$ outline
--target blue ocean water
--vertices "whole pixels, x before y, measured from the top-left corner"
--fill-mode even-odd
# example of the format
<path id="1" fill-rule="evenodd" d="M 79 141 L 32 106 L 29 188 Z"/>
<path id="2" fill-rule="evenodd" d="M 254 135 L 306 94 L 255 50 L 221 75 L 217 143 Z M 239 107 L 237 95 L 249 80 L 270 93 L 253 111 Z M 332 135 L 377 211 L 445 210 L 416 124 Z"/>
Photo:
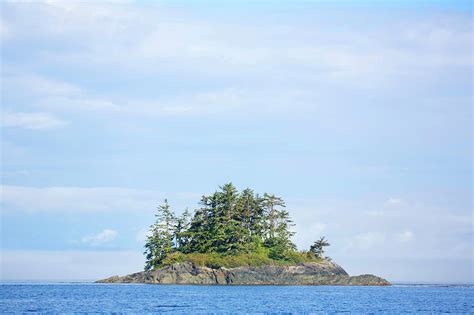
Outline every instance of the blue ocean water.
<path id="1" fill-rule="evenodd" d="M 406 285 L 396 285 L 388 287 L 313 286 L 199 286 L 175 285 L 106 284 L 79 283 L 45 284 L 11 284 L 5 283 L 0 285 L 0 312 L 5 313 L 70 313 L 74 312 L 95 313 L 99 312 L 114 313 L 159 313 L 163 312 L 188 314 L 203 313 L 334 313 L 339 312 L 364 313 L 474 313 L 474 286 Z"/>

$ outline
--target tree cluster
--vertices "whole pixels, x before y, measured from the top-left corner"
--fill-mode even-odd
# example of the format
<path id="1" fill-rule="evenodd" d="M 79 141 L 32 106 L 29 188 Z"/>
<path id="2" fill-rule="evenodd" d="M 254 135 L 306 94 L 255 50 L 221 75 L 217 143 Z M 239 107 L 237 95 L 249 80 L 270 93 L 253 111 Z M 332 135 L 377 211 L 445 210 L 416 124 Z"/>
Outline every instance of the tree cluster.
<path id="1" fill-rule="evenodd" d="M 192 214 L 187 210 L 180 216 L 176 216 L 165 199 L 164 203 L 157 208 L 156 222 L 151 226 L 145 247 L 146 262 L 145 269 L 149 270 L 159 266 L 168 255 L 177 252 L 185 254 L 192 253 L 217 253 L 223 255 L 236 255 L 244 253 L 251 253 L 263 249 L 267 250 L 269 258 L 277 260 L 285 259 L 286 255 L 297 250 L 291 238 L 294 234 L 291 229 L 293 225 L 283 199 L 270 194 L 259 195 L 249 188 L 239 192 L 232 183 L 227 183 L 212 194 L 202 196 L 199 208 Z"/>

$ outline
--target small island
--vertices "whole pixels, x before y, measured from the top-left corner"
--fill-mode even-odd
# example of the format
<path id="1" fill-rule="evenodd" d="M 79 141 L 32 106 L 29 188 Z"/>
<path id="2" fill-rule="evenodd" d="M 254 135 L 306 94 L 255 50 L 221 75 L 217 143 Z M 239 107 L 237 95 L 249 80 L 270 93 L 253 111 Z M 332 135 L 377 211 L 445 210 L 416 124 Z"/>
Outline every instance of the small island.
<path id="1" fill-rule="evenodd" d="M 227 183 L 212 194 L 201 198 L 198 209 L 192 214 L 187 210 L 180 216 L 175 215 L 166 199 L 157 209 L 156 221 L 150 228 L 145 247 L 146 264 L 143 271 L 121 277 L 115 276 L 96 282 L 101 283 L 193 284 L 246 285 L 391 285 L 384 279 L 371 275 L 349 276 L 345 270 L 324 255 L 324 247 L 330 245 L 324 237 L 319 238 L 307 251 L 298 251 L 291 238 L 296 233 L 292 231 L 293 224 L 283 199 L 271 194 L 260 195 L 248 188 L 239 192 L 232 183 Z"/>

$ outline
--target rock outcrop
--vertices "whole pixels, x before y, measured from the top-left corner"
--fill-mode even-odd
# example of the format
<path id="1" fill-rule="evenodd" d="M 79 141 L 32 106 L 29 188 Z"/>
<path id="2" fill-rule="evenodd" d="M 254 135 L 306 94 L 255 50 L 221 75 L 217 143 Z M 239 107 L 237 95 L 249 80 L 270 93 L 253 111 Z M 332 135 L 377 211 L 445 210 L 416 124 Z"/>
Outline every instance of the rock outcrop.
<path id="1" fill-rule="evenodd" d="M 171 266 L 149 271 L 145 271 L 131 274 L 123 277 L 115 276 L 105 279 L 97 281 L 99 283 L 135 283 L 158 284 L 182 284 L 223 285 L 354 285 L 379 286 L 390 285 L 390 283 L 384 279 L 371 275 L 349 276 L 343 268 L 332 262 L 325 261 L 318 263 L 304 263 L 293 266 L 279 266 L 271 265 L 256 267 L 252 267 L 220 268 L 216 269 L 199 266 L 189 262 L 177 263 Z"/>

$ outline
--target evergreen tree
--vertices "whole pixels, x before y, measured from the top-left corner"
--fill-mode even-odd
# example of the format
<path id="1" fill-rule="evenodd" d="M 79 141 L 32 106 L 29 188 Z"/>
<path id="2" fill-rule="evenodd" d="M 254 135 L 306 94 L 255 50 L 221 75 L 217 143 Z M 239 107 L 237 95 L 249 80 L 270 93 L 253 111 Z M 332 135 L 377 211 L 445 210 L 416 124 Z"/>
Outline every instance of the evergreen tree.
<path id="1" fill-rule="evenodd" d="M 319 239 L 320 240 L 315 241 L 313 245 L 310 246 L 310 253 L 312 253 L 315 257 L 320 258 L 324 258 L 324 247 L 329 246 L 330 246 L 329 242 L 326 240 L 324 236 Z"/>
<path id="2" fill-rule="evenodd" d="M 190 226 L 188 232 L 188 243 L 185 247 L 183 252 L 187 253 L 194 252 L 198 252 L 203 253 L 216 251 L 215 242 L 217 229 L 216 228 L 218 220 L 219 220 L 217 208 L 218 204 L 217 192 L 210 196 L 202 195 L 200 202 L 201 207 L 195 211 L 194 215 L 191 220 Z"/>
<path id="3" fill-rule="evenodd" d="M 212 194 L 202 196 L 199 207 L 192 216 L 187 210 L 179 217 L 175 217 L 167 201 L 158 207 L 155 224 L 150 227 L 150 235 L 147 239 L 145 247 L 146 262 L 145 269 L 149 270 L 161 265 L 166 257 L 173 252 L 186 253 L 215 253 L 223 256 L 257 252 L 275 260 L 290 260 L 295 253 L 296 247 L 290 238 L 295 234 L 291 229 L 293 225 L 283 199 L 266 193 L 262 197 L 247 188 L 240 193 L 231 182 L 222 186 Z M 311 251 L 320 257 L 324 251 L 314 244 Z M 328 245 L 317 243 L 323 247 Z"/>
<path id="4" fill-rule="evenodd" d="M 182 249 L 183 253 L 198 252 L 206 252 L 208 247 L 207 242 L 209 238 L 208 234 L 209 232 L 209 225 L 207 213 L 206 209 L 197 209 L 191 221 L 190 226 L 187 233 L 188 237 L 187 242 Z"/>
<path id="5" fill-rule="evenodd" d="M 155 215 L 156 221 L 150 228 L 150 236 L 147 237 L 147 241 L 145 245 L 145 251 L 146 259 L 145 270 L 149 270 L 159 266 L 165 257 L 174 250 L 175 222 L 175 217 L 169 206 L 167 199 L 165 199 L 163 204 L 157 207 L 157 212 Z"/>
<path id="6" fill-rule="evenodd" d="M 274 238 L 276 230 L 278 217 L 278 207 L 284 208 L 286 207 L 285 203 L 282 198 L 276 197 L 277 196 L 265 193 L 263 199 L 263 203 L 265 211 L 266 219 L 266 238 L 270 239 Z"/>
<path id="7" fill-rule="evenodd" d="M 186 209 L 180 217 L 176 218 L 175 224 L 176 222 L 174 234 L 175 233 L 174 239 L 175 241 L 175 246 L 178 250 L 184 248 L 188 242 L 189 236 L 188 230 L 190 226 L 190 221 L 191 215 L 188 209 Z"/>
<path id="8" fill-rule="evenodd" d="M 270 248 L 270 258 L 277 259 L 284 259 L 289 251 L 296 251 L 296 246 L 291 240 L 291 238 L 295 233 L 291 231 L 291 227 L 294 226 L 288 212 L 284 210 L 280 210 L 275 212 L 275 227 L 274 236 L 269 238 L 265 241 L 265 245 Z"/>
<path id="9" fill-rule="evenodd" d="M 240 193 L 237 203 L 238 220 L 244 227 L 248 232 L 249 236 L 255 241 L 259 241 L 263 240 L 263 235 L 265 223 L 264 220 L 264 213 L 263 200 L 258 194 L 256 195 L 251 189 L 247 188 Z"/>
<path id="10" fill-rule="evenodd" d="M 215 206 L 215 211 L 216 213 L 213 228 L 213 236 L 214 240 L 212 244 L 213 251 L 225 254 L 235 254 L 239 252 L 245 251 L 248 240 L 249 231 L 245 227 L 246 217 L 239 210 L 238 203 L 239 195 L 237 190 L 231 182 L 221 187 L 219 191 L 214 194 Z"/>

